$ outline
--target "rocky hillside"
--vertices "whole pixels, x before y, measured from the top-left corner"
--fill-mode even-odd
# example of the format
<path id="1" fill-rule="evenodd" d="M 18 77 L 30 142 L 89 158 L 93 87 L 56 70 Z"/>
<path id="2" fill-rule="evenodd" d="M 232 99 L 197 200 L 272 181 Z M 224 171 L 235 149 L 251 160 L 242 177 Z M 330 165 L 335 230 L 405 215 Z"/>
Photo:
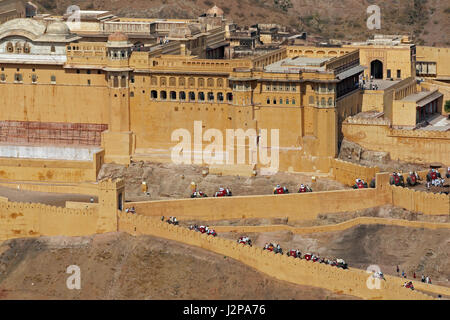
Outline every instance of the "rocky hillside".
<path id="1" fill-rule="evenodd" d="M 421 44 L 441 46 L 450 46 L 450 40 L 447 36 L 450 32 L 450 5 L 449 1 L 433 0 L 388 0 L 384 1 L 364 0 L 217 0 L 136 0 L 125 2 L 112 0 L 34 0 L 40 6 L 41 12 L 64 13 L 69 5 L 77 4 L 81 9 L 98 10 L 110 10 L 118 16 L 135 17 L 184 18 L 195 18 L 204 12 L 215 4 L 224 10 L 226 17 L 241 25 L 249 25 L 257 23 L 278 23 L 282 22 L 300 31 L 306 31 L 310 34 L 336 39 L 357 40 L 363 40 L 375 33 L 392 34 L 409 34 L 414 36 L 417 44 Z M 370 31 L 366 26 L 367 15 L 366 10 L 372 3 L 381 6 L 381 30 Z"/>

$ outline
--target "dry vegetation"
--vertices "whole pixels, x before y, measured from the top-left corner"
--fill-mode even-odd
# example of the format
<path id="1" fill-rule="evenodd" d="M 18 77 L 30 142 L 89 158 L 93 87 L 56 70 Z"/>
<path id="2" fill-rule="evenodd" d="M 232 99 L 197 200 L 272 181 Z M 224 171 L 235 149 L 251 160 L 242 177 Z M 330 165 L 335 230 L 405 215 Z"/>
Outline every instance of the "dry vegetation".
<path id="1" fill-rule="evenodd" d="M 84 9 L 110 10 L 119 16 L 134 17 L 185 18 L 195 18 L 204 12 L 215 4 L 223 9 L 227 17 L 241 25 L 250 25 L 258 23 L 278 23 L 282 21 L 286 24 L 300 31 L 306 31 L 311 34 L 335 39 L 358 40 L 363 40 L 374 33 L 393 34 L 409 34 L 414 36 L 417 44 L 421 44 L 441 46 L 450 46 L 448 35 L 450 31 L 450 5 L 448 1 L 434 0 L 388 0 L 384 1 L 364 0 L 221 0 L 214 1 L 208 0 L 136 0 L 125 3 L 120 1 L 106 0 L 36 0 L 42 10 L 62 14 L 69 5 L 75 4 Z M 382 21 L 381 30 L 369 31 L 366 26 L 367 14 L 367 7 L 372 4 L 376 4 L 381 7 Z"/>

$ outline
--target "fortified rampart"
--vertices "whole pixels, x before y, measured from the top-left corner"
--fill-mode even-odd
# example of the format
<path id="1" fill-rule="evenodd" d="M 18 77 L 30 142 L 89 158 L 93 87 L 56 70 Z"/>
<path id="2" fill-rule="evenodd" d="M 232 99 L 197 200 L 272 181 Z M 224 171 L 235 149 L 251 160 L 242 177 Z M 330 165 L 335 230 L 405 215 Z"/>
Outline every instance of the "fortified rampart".
<path id="1" fill-rule="evenodd" d="M 175 215 L 185 218 L 191 217 L 210 220 L 257 217 L 288 217 L 292 219 L 314 219 L 319 213 L 348 211 L 385 204 L 391 201 L 398 201 L 400 205 L 406 206 L 410 204 L 399 199 L 408 198 L 408 190 L 398 192 L 396 188 L 385 186 L 375 189 L 334 191 L 303 194 L 276 195 L 225 198 L 195 199 L 131 203 L 127 205 L 136 207 L 138 214 L 127 213 L 120 211 L 123 207 L 123 181 L 107 181 L 99 182 L 99 203 L 88 208 L 71 209 L 54 207 L 38 204 L 13 203 L 4 198 L 0 199 L 0 240 L 20 237 L 51 236 L 57 235 L 78 236 L 114 231 L 123 231 L 135 235 L 146 234 L 177 241 L 196 246 L 231 257 L 280 280 L 324 288 L 335 292 L 357 296 L 366 299 L 431 299 L 429 295 L 416 291 L 408 290 L 402 287 L 404 279 L 387 276 L 386 282 L 382 281 L 380 290 L 370 290 L 366 283 L 369 276 L 365 271 L 351 268 L 347 270 L 273 254 L 258 248 L 239 245 L 233 241 L 208 236 L 180 227 L 172 226 L 159 220 L 160 215 Z M 415 283 L 416 289 L 437 294 L 450 295 L 450 288 Z M 434 228 L 447 226 L 426 223 L 389 221 L 390 225 L 414 224 Z M 354 221 L 343 225 L 316 227 L 335 229 L 347 227 L 358 222 Z M 360 220 L 360 222 L 380 223 L 372 218 Z M 444 197 L 436 197 L 435 202 L 449 200 Z"/>
<path id="2" fill-rule="evenodd" d="M 247 196 L 242 196 L 218 198 L 186 199 L 139 202 L 132 202 L 126 203 L 126 207 L 134 206 L 139 215 L 150 216 L 173 216 L 209 220 L 256 218 L 279 218 L 286 217 L 292 220 L 309 220 L 314 219 L 320 214 L 325 213 L 354 211 L 383 205 L 390 202 L 390 193 L 379 192 L 375 189 L 362 189 L 360 190 L 346 190 L 317 192 L 298 194 Z"/>
<path id="3" fill-rule="evenodd" d="M 391 129 L 388 124 L 376 123 L 370 123 L 363 120 L 359 121 L 355 119 L 343 123 L 342 128 L 345 139 L 358 144 L 363 148 L 368 150 L 390 152 L 390 159 L 416 163 L 423 163 L 440 162 L 445 165 L 449 163 L 450 145 L 450 131 L 444 132 L 436 131 L 414 130 L 399 130 Z"/>
<path id="4" fill-rule="evenodd" d="M 3 197 L 0 200 L 0 240 L 16 238 L 43 236 L 55 236 L 59 235 L 72 236 L 80 236 L 106 232 L 117 231 L 117 209 L 123 209 L 124 188 L 123 181 L 119 180 L 114 181 L 110 180 L 106 180 L 98 183 L 98 192 L 99 200 L 98 204 L 68 203 L 66 208 L 50 206 L 45 204 L 12 202 Z"/>
<path id="5" fill-rule="evenodd" d="M 349 185 L 354 185 L 357 178 L 362 179 L 368 183 L 374 178 L 376 174 L 380 172 L 380 169 L 377 167 L 367 167 L 337 159 L 333 159 L 331 162 L 331 176 L 336 180 L 344 184 Z"/>
<path id="6" fill-rule="evenodd" d="M 18 238 L 42 236 L 55 236 L 59 235 L 72 236 L 78 236 L 89 235 L 97 233 L 96 225 L 98 218 L 98 210 L 92 209 L 72 209 L 50 206 L 42 204 L 30 203 L 4 202 L 0 202 L 0 240 L 4 240 L 14 238 Z"/>
<path id="7" fill-rule="evenodd" d="M 151 235 L 168 239 L 199 247 L 233 258 L 277 279 L 299 284 L 324 288 L 334 292 L 352 295 L 366 299 L 432 299 L 429 295 L 416 291 L 408 290 L 402 287 L 404 280 L 396 277 L 386 276 L 386 281 L 380 281 L 380 289 L 368 289 L 367 282 L 370 275 L 362 270 L 352 268 L 345 270 L 322 264 L 314 263 L 265 251 L 259 248 L 240 245 L 233 241 L 226 239 L 208 236 L 185 228 L 170 225 L 145 216 L 119 213 L 119 229 L 134 235 Z M 437 291 L 441 293 L 450 294 L 450 288 L 434 286 L 429 286 L 427 291 Z"/>

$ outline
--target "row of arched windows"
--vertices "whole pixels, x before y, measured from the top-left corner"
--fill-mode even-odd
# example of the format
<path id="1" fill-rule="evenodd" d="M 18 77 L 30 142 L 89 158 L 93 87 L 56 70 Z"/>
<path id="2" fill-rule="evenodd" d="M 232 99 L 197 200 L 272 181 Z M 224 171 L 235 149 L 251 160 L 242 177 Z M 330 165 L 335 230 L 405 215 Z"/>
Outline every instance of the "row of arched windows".
<path id="1" fill-rule="evenodd" d="M 195 102 L 193 101 L 202 102 L 206 101 L 209 102 L 224 102 L 225 98 L 226 97 L 226 101 L 229 102 L 233 101 L 233 93 L 226 93 L 226 96 L 221 91 L 216 94 L 212 92 L 206 92 L 208 93 L 200 92 L 196 93 L 191 91 L 187 93 L 187 95 L 185 91 L 178 91 L 180 92 L 172 91 L 168 92 L 164 90 L 160 91 L 152 90 L 149 97 L 153 100 L 158 100 L 163 101 L 167 100 L 176 101 L 174 100 L 184 101 Z"/>
<path id="2" fill-rule="evenodd" d="M 285 105 L 294 105 L 296 104 L 296 100 L 295 99 L 273 98 L 267 98 L 266 102 L 267 104 L 271 104 L 276 105 L 276 104 Z"/>
<path id="3" fill-rule="evenodd" d="M 186 78 L 184 77 L 178 77 L 178 87 L 184 87 L 186 86 L 194 88 L 198 87 L 199 88 L 208 87 L 212 88 L 217 87 L 224 87 L 224 79 L 220 78 L 216 79 L 210 78 L 205 79 L 203 78 L 197 78 L 197 82 L 193 77 Z M 159 77 L 159 84 L 158 81 L 158 77 L 152 75 L 151 80 L 151 85 L 156 86 L 169 86 L 173 87 L 177 86 L 177 77 Z"/>
<path id="4" fill-rule="evenodd" d="M 6 51 L 9 53 L 30 53 L 30 45 L 27 43 L 22 42 L 18 42 L 14 44 L 12 42 L 8 42 L 6 45 Z"/>

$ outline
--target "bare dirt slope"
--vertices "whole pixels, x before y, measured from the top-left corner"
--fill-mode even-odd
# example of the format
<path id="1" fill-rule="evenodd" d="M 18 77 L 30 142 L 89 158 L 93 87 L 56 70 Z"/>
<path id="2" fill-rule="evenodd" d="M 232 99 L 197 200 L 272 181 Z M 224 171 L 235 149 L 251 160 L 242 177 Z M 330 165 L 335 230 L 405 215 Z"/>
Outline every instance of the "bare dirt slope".
<path id="1" fill-rule="evenodd" d="M 321 256 L 331 258 L 342 258 L 353 267 L 365 269 L 370 265 L 378 265 L 384 273 L 396 275 L 396 266 L 399 265 L 400 269 L 405 271 L 408 277 L 412 279 L 413 271 L 419 277 L 423 274 L 431 277 L 433 283 L 450 287 L 450 230 L 446 229 L 434 230 L 381 225 L 361 225 L 343 231 L 300 235 L 285 231 L 248 234 L 256 246 L 262 247 L 268 242 L 277 242 L 284 250 L 297 249 L 303 253 L 307 252 L 319 254 Z M 226 238 L 235 239 L 243 235 L 238 233 L 224 233 L 218 235 Z"/>
<path id="2" fill-rule="evenodd" d="M 275 280 L 236 261 L 202 249 L 185 245 L 175 242 L 147 236 L 133 237 L 124 233 L 112 233 L 87 237 L 45 237 L 33 239 L 17 239 L 0 243 L 0 299 L 237 299 L 354 299 L 354 297 L 338 295 L 322 289 L 296 285 Z M 66 268 L 70 265 L 78 265 L 81 269 L 81 290 L 68 290 L 66 286 Z"/>
<path id="3" fill-rule="evenodd" d="M 297 192 L 299 187 L 302 183 L 310 185 L 314 191 L 338 190 L 347 188 L 345 186 L 336 181 L 323 177 L 318 177 L 317 181 L 313 184 L 311 182 L 311 176 L 304 174 L 288 173 L 280 172 L 275 175 L 271 176 L 241 177 L 237 176 L 219 176 L 210 174 L 205 177 L 202 176 L 202 170 L 206 169 L 199 166 L 167 164 L 144 162 L 133 162 L 128 168 L 122 165 L 112 164 L 104 164 L 99 172 L 98 179 L 113 178 L 123 178 L 125 181 L 125 192 L 126 199 L 134 201 L 153 200 L 173 198 L 185 198 L 190 197 L 191 193 L 190 183 L 193 182 L 197 183 L 199 190 L 204 192 L 209 196 L 213 196 L 220 186 L 231 188 L 233 195 L 257 195 L 272 194 L 274 187 L 278 184 L 285 186 L 292 192 Z M 141 185 L 144 180 L 147 184 L 150 196 L 144 195 L 141 190 Z"/>
<path id="4" fill-rule="evenodd" d="M 221 7 L 224 11 L 226 17 L 242 25 L 252 25 L 258 23 L 281 23 L 311 34 L 329 38 L 352 40 L 363 40 L 376 33 L 387 34 L 410 34 L 415 36 L 417 44 L 423 44 L 441 46 L 450 46 L 448 35 L 450 31 L 450 6 L 448 1 L 438 0 L 387 0 L 383 1 L 363 0 L 216 0 L 137 0 L 125 2 L 110 0 L 36 0 L 41 12 L 64 13 L 70 5 L 78 5 L 81 9 L 96 10 L 110 10 L 117 15 L 126 17 L 171 18 L 195 18 L 202 14 L 214 5 Z M 378 4 L 381 9 L 381 30 L 369 30 L 366 25 L 368 15 L 366 11 L 371 4 Z"/>

